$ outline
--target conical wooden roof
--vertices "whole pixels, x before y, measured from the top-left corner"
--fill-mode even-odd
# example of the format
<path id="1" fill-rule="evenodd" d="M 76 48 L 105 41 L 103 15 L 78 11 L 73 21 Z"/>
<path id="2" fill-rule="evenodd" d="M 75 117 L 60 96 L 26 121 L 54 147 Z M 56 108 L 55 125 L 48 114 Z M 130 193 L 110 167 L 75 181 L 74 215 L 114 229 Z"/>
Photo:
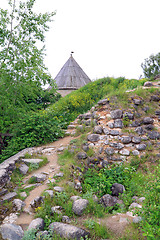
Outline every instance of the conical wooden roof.
<path id="1" fill-rule="evenodd" d="M 71 89 L 73 90 L 78 89 L 83 86 L 92 81 L 89 78 L 78 64 L 73 57 L 71 53 L 71 55 L 70 57 L 61 69 L 55 78 L 56 83 L 58 87 L 58 89 L 62 89 L 66 90 Z"/>

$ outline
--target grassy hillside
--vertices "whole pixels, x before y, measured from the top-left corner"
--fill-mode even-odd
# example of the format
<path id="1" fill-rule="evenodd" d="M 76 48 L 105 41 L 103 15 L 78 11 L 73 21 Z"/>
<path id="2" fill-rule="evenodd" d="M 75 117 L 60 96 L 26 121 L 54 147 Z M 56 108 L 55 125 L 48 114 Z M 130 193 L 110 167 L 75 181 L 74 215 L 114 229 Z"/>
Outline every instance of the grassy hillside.
<path id="1" fill-rule="evenodd" d="M 80 113 L 83 113 L 90 109 L 96 102 L 107 95 L 109 97 L 113 93 L 124 92 L 128 89 L 132 89 L 138 86 L 142 86 L 146 79 L 138 80 L 133 79 L 129 80 L 122 77 L 116 79 L 107 77 L 90 83 L 80 89 L 75 91 L 63 98 L 62 98 L 57 102 L 44 111 L 39 111 L 28 114 L 24 114 L 19 121 L 12 126 L 12 130 L 11 134 L 13 135 L 12 139 L 8 143 L 8 147 L 2 151 L 0 162 L 15 154 L 19 151 L 25 148 L 35 146 L 46 143 L 54 141 L 64 135 L 63 129 L 65 129 L 69 123 L 75 119 Z"/>

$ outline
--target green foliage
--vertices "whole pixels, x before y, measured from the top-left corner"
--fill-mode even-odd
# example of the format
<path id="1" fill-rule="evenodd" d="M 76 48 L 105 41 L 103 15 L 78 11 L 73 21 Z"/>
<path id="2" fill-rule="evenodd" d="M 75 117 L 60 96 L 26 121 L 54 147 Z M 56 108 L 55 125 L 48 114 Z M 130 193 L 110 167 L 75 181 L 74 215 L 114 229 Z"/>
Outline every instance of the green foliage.
<path id="1" fill-rule="evenodd" d="M 97 237 L 104 239 L 109 238 L 109 234 L 106 228 L 103 226 L 97 223 L 95 220 L 91 219 L 87 219 L 85 222 L 85 226 L 90 230 L 92 237 L 92 239 L 95 239 Z"/>
<path id="2" fill-rule="evenodd" d="M 22 240 L 32 240 L 30 239 L 35 240 L 36 240 L 36 234 L 37 230 L 35 229 L 31 229 L 29 230 L 24 232 L 24 236 L 23 236 Z"/>
<path id="3" fill-rule="evenodd" d="M 1 159 L 3 160 L 14 154 L 18 151 L 27 147 L 35 146 L 46 143 L 51 142 L 63 136 L 64 134 L 63 129 L 65 129 L 71 121 L 73 121 L 78 115 L 87 111 L 98 101 L 107 95 L 119 94 L 119 93 L 123 88 L 123 93 L 127 89 L 132 89 L 132 87 L 143 85 L 144 80 L 129 80 L 122 78 L 115 79 L 113 78 L 105 78 L 92 82 L 62 98 L 54 104 L 45 110 L 32 113 L 27 113 L 22 115 L 16 123 L 12 124 L 12 130 L 13 138 L 8 140 L 8 147 L 3 150 Z M 122 93 L 121 96 L 124 96 Z"/>
<path id="4" fill-rule="evenodd" d="M 45 32 L 49 30 L 49 25 L 55 13 L 36 14 L 33 10 L 35 0 L 29 0 L 17 3 L 16 1 L 10 0 L 9 3 L 8 10 L 0 9 L 0 100 L 1 98 L 0 107 L 0 133 L 10 133 L 14 124 L 27 112 L 34 110 L 41 109 L 50 96 L 50 102 L 55 102 L 59 95 L 54 96 L 56 91 L 54 85 L 54 83 L 43 62 L 45 48 L 44 44 L 45 38 Z M 51 92 L 47 92 L 42 89 L 42 85 L 52 82 L 53 87 Z M 2 147 L 6 147 L 10 137 L 7 137 L 0 148 L 0 154 Z M 38 49 L 37 44 L 38 42 L 40 47 Z"/>
<path id="5" fill-rule="evenodd" d="M 143 61 L 145 62 L 141 64 L 141 66 L 143 70 L 144 75 L 145 77 L 153 79 L 154 77 L 160 73 L 160 53 L 158 53 L 155 55 L 153 54 L 148 57 L 150 58 L 147 58 Z"/>
<path id="6" fill-rule="evenodd" d="M 119 165 L 111 168 L 107 167 L 104 169 L 99 170 L 101 171 L 97 171 L 94 169 L 89 169 L 84 175 L 84 182 L 82 186 L 84 192 L 88 191 L 92 191 L 101 197 L 102 196 L 107 193 L 107 194 L 111 194 L 111 188 L 112 184 L 116 182 L 122 184 L 127 188 L 129 184 L 131 177 L 131 172 L 132 174 L 135 170 L 135 168 L 131 167 L 126 167 L 123 165 Z"/>

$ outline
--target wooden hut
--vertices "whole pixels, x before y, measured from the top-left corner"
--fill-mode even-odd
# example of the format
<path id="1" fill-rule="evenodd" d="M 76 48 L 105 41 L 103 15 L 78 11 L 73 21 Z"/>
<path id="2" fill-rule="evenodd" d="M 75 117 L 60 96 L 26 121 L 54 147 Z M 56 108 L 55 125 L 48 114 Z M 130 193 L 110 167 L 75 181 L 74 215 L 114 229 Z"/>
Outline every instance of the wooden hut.
<path id="1" fill-rule="evenodd" d="M 72 55 L 73 52 L 71 52 L 71 56 L 70 57 L 61 69 L 55 78 L 55 81 L 58 87 L 58 92 L 63 96 L 67 95 L 69 93 L 74 90 L 78 89 L 83 86 L 92 81 L 89 78 L 78 64 L 75 60 Z"/>

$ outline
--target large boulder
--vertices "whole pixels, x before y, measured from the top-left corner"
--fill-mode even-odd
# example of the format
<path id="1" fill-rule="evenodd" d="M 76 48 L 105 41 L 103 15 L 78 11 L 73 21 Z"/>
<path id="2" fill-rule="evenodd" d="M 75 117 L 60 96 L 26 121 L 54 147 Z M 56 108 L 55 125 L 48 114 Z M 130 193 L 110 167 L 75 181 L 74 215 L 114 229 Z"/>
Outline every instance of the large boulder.
<path id="1" fill-rule="evenodd" d="M 101 126 L 95 126 L 93 132 L 96 134 L 102 134 L 103 130 Z"/>
<path id="2" fill-rule="evenodd" d="M 105 153 L 108 155 L 113 155 L 115 152 L 113 148 L 108 147 L 108 148 L 105 149 Z"/>
<path id="3" fill-rule="evenodd" d="M 115 196 L 119 196 L 119 194 L 122 194 L 125 190 L 124 186 L 123 185 L 118 183 L 114 183 L 113 185 L 112 183 L 111 192 L 112 190 L 112 195 Z"/>
<path id="4" fill-rule="evenodd" d="M 143 120 L 143 124 L 152 124 L 154 121 L 154 119 L 150 117 L 145 117 Z"/>
<path id="5" fill-rule="evenodd" d="M 109 103 L 109 99 L 107 98 L 108 99 L 103 99 L 98 102 L 97 104 L 103 106 L 101 105 L 105 105 Z"/>
<path id="6" fill-rule="evenodd" d="M 49 225 L 49 229 L 53 231 L 53 235 L 54 237 L 54 233 L 55 233 L 61 237 L 68 239 L 72 239 L 76 240 L 85 239 L 88 235 L 89 237 L 89 232 L 86 232 L 88 231 L 82 229 L 69 224 L 62 223 L 58 222 L 54 222 Z"/>
<path id="7" fill-rule="evenodd" d="M 25 164 L 21 164 L 21 166 L 19 168 L 20 173 L 24 175 L 26 175 L 29 169 L 29 167 Z"/>
<path id="8" fill-rule="evenodd" d="M 98 142 L 100 140 L 100 136 L 97 134 L 89 134 L 87 138 L 88 141 L 94 142 Z"/>
<path id="9" fill-rule="evenodd" d="M 22 229 L 19 225 L 11 224 L 3 224 L 2 226 L 1 224 L 0 231 L 1 234 L 3 239 L 10 240 L 21 240 L 24 234 L 23 230 Z"/>
<path id="10" fill-rule="evenodd" d="M 86 208 L 89 202 L 87 201 L 89 200 L 83 199 L 80 199 L 76 200 L 73 202 L 72 209 L 75 214 L 79 216 L 80 216 L 84 213 L 83 212 Z"/>
<path id="11" fill-rule="evenodd" d="M 136 144 L 139 144 L 141 141 L 141 137 L 133 136 L 132 138 L 132 142 Z"/>
<path id="12" fill-rule="evenodd" d="M 144 83 L 144 87 L 152 87 L 153 85 L 153 83 L 149 81 L 148 81 Z"/>
<path id="13" fill-rule="evenodd" d="M 147 145 L 145 144 L 138 144 L 137 146 L 136 144 L 136 149 L 140 151 L 142 151 L 146 149 Z"/>
<path id="14" fill-rule="evenodd" d="M 123 142 L 121 143 L 127 144 L 131 142 L 131 137 L 129 136 L 122 136 L 121 140 Z"/>
<path id="15" fill-rule="evenodd" d="M 114 127 L 117 128 L 121 128 L 122 130 L 123 126 L 123 123 L 121 119 L 117 119 L 115 120 L 114 121 Z"/>
<path id="16" fill-rule="evenodd" d="M 44 160 L 42 159 L 22 159 L 23 162 L 27 164 L 38 164 Z"/>
<path id="17" fill-rule="evenodd" d="M 0 169 L 0 185 L 1 187 L 6 186 L 4 185 L 8 182 L 9 178 L 9 175 L 7 170 L 5 169 Z"/>
<path id="18" fill-rule="evenodd" d="M 21 211 L 22 209 L 25 205 L 25 204 L 22 200 L 18 199 L 14 199 L 13 202 L 14 209 L 17 211 Z"/>
<path id="19" fill-rule="evenodd" d="M 44 182 L 46 179 L 46 175 L 41 173 L 37 173 L 39 174 L 34 174 L 31 178 L 32 180 L 32 178 L 36 180 L 36 182 L 41 183 L 39 182 Z"/>
<path id="20" fill-rule="evenodd" d="M 80 160 L 81 159 L 86 159 L 87 158 L 87 154 L 84 152 L 80 152 L 77 154 L 77 158 Z"/>
<path id="21" fill-rule="evenodd" d="M 108 144 L 110 145 L 110 146 L 115 148 L 116 149 L 120 150 L 121 149 L 125 146 L 121 143 L 113 142 L 112 142 Z"/>
<path id="22" fill-rule="evenodd" d="M 110 112 L 112 120 L 113 119 L 121 119 L 123 115 L 123 111 L 119 109 L 115 110 L 114 110 Z"/>
<path id="23" fill-rule="evenodd" d="M 33 220 L 32 221 L 29 226 L 28 229 L 28 230 L 33 229 L 43 230 L 44 228 L 44 220 L 41 218 L 37 218 Z"/>
<path id="24" fill-rule="evenodd" d="M 41 196 L 36 197 L 34 200 L 32 200 L 30 204 L 33 209 L 34 209 L 40 206 L 43 201 L 43 197 Z"/>
<path id="25" fill-rule="evenodd" d="M 9 193 L 8 193 L 2 197 L 2 201 L 9 201 L 16 197 L 17 195 L 17 193 L 15 192 L 11 192 Z"/>
<path id="26" fill-rule="evenodd" d="M 111 207 L 115 205 L 116 203 L 117 205 L 117 198 L 113 196 L 109 195 L 111 194 L 107 194 L 103 196 L 102 196 L 100 200 L 100 201 L 104 206 L 105 207 Z"/>
<path id="27" fill-rule="evenodd" d="M 155 140 L 156 139 L 160 139 L 160 133 L 156 131 L 151 131 L 149 132 L 148 133 L 148 137 L 151 139 Z"/>

